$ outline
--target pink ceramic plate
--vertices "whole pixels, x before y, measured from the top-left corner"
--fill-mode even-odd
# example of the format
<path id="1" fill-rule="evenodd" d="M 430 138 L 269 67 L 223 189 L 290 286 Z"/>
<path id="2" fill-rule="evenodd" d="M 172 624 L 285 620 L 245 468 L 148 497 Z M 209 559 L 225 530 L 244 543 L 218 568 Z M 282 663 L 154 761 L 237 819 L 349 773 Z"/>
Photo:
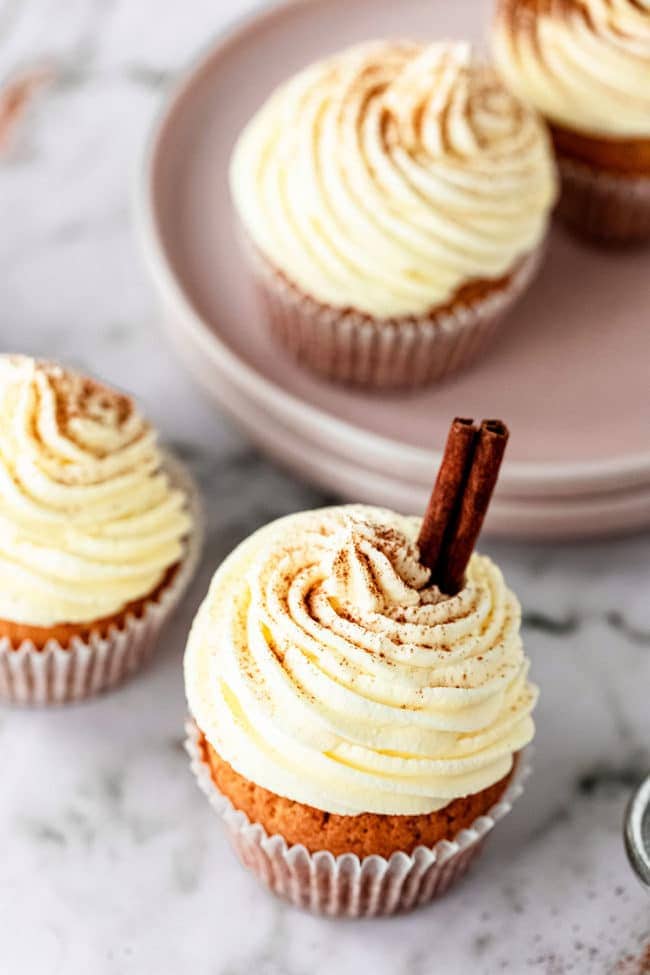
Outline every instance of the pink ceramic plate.
<path id="1" fill-rule="evenodd" d="M 400 478 L 399 470 L 380 473 L 366 469 L 360 461 L 352 462 L 302 439 L 292 428 L 282 425 L 222 376 L 220 382 L 220 399 L 232 417 L 257 444 L 281 463 L 290 466 L 306 479 L 339 494 L 346 500 L 376 504 L 407 512 L 421 512 L 426 505 L 431 486 L 417 484 Z M 546 500 L 508 498 L 498 493 L 490 506 L 485 527 L 488 534 L 508 538 L 568 539 L 601 536 L 650 526 L 650 486 L 584 496 L 578 495 L 568 498 L 552 496 Z"/>
<path id="2" fill-rule="evenodd" d="M 172 336 L 206 389 L 219 400 L 225 400 L 227 387 L 292 434 L 293 450 L 284 459 L 300 470 L 304 445 L 364 466 L 375 474 L 421 485 L 429 483 L 451 415 L 504 416 L 513 434 L 499 489 L 501 497 L 593 494 L 650 485 L 650 398 L 648 394 L 649 252 L 607 253 L 591 250 L 554 230 L 545 267 L 486 358 L 470 370 L 438 387 L 415 394 L 377 396 L 329 385 L 299 368 L 269 341 L 259 319 L 237 251 L 227 185 L 228 158 L 238 131 L 276 83 L 306 63 L 334 49 L 375 35 L 464 36 L 477 39 L 485 35 L 486 6 L 473 0 L 412 0 L 401 4 L 391 0 L 305 0 L 283 4 L 246 22 L 218 41 L 181 84 L 167 106 L 149 148 L 138 210 L 147 259 L 163 299 Z"/>

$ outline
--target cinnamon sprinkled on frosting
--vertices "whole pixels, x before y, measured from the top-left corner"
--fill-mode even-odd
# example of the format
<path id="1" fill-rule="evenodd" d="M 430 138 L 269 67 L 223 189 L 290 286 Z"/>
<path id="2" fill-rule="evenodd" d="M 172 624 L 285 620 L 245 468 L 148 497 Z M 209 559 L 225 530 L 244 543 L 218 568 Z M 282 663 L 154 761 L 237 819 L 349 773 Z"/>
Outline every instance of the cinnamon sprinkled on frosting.
<path id="1" fill-rule="evenodd" d="M 426 813 L 494 784 L 510 771 L 514 753 L 531 740 L 536 689 L 527 681 L 528 663 L 521 650 L 519 605 L 490 560 L 475 554 L 469 564 L 464 589 L 449 599 L 430 583 L 430 570 L 420 563 L 417 541 L 420 519 L 405 518 L 385 510 L 361 506 L 343 506 L 289 516 L 257 532 L 236 549 L 217 572 L 193 626 L 185 655 L 185 680 L 190 711 L 217 753 L 242 775 L 276 794 L 334 813 Z"/>
<path id="2" fill-rule="evenodd" d="M 518 96 L 532 104 L 554 123 L 587 134 L 617 138 L 650 138 L 650 0 L 499 0 L 493 42 L 495 61 L 504 80 Z"/>
<path id="3" fill-rule="evenodd" d="M 377 41 L 354 47 L 306 69 L 280 87 L 248 124 L 237 144 L 231 167 L 232 192 L 245 230 L 262 254 L 309 296 L 332 306 L 353 308 L 380 318 L 420 314 L 447 302 L 466 282 L 498 279 L 511 272 L 517 261 L 533 251 L 543 238 L 555 193 L 554 169 L 546 132 L 538 117 L 507 91 L 491 68 L 475 61 L 468 44 L 447 42 L 425 46 L 411 42 Z"/>
<path id="4" fill-rule="evenodd" d="M 146 423 L 129 397 L 62 367 L 21 356 L 0 356 L 0 619 L 37 626 L 90 622 L 119 612 L 124 606 L 154 591 L 170 567 L 180 560 L 190 524 L 184 495 L 170 487 L 153 429 Z"/>

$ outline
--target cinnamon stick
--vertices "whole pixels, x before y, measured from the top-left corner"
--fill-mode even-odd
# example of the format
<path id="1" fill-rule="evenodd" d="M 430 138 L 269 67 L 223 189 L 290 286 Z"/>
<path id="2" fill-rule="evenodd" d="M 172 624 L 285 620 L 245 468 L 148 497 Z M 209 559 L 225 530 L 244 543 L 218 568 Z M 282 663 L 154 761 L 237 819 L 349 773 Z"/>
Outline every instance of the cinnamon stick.
<path id="1" fill-rule="evenodd" d="M 431 582 L 437 582 L 441 558 L 449 532 L 453 529 L 463 494 L 465 489 L 476 438 L 478 431 L 472 419 L 457 417 L 452 422 L 447 439 L 444 454 L 422 523 L 418 539 L 421 562 L 432 570 Z"/>
<path id="2" fill-rule="evenodd" d="M 452 596 L 462 588 L 466 568 L 482 526 L 497 479 L 509 434 L 507 427 L 501 420 L 484 420 L 481 425 L 466 482 L 454 525 L 446 534 L 444 547 L 440 554 L 435 580 L 442 591 Z"/>

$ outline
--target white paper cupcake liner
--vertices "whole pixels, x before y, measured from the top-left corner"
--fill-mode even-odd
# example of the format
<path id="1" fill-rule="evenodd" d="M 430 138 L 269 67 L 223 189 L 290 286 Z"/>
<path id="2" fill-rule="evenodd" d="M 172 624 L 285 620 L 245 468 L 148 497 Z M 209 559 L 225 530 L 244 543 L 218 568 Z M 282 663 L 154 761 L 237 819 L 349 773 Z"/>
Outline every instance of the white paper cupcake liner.
<path id="1" fill-rule="evenodd" d="M 572 230 L 598 243 L 617 245 L 639 243 L 650 239 L 650 177 L 629 177 L 598 170 L 582 163 L 560 156 L 558 162 L 562 186 L 557 214 Z"/>
<path id="2" fill-rule="evenodd" d="M 311 853 L 302 845 L 288 845 L 280 834 L 269 836 L 260 824 L 251 823 L 244 813 L 237 810 L 215 785 L 200 745 L 200 730 L 191 718 L 186 723 L 186 748 L 199 786 L 223 821 L 240 860 L 273 892 L 296 906 L 324 915 L 354 918 L 391 915 L 423 905 L 444 894 L 450 886 L 464 875 L 470 864 L 481 851 L 487 836 L 498 821 L 504 818 L 523 791 L 523 785 L 530 773 L 531 747 L 519 754 L 513 775 L 501 798 L 485 815 L 478 817 L 470 827 L 460 831 L 452 841 L 443 840 L 431 848 L 419 846 L 410 854 L 395 851 L 389 859 L 376 855 L 360 858 L 355 854 L 334 855 L 327 851 Z"/>
<path id="3" fill-rule="evenodd" d="M 173 484 L 186 492 L 194 526 L 186 545 L 186 552 L 173 578 L 156 600 L 146 604 L 141 616 L 129 615 L 122 628 L 113 627 L 105 637 L 93 633 L 87 640 L 75 636 L 65 648 L 53 638 L 40 650 L 28 639 L 15 648 L 8 638 L 0 638 L 0 702 L 21 705 L 60 705 L 83 700 L 115 686 L 142 667 L 152 654 L 158 635 L 185 592 L 197 567 L 204 535 L 202 510 L 198 488 L 185 466 L 166 454 L 164 466 Z"/>
<path id="4" fill-rule="evenodd" d="M 298 362 L 315 372 L 334 381 L 381 389 L 396 388 L 413 388 L 434 382 L 470 363 L 488 343 L 509 310 L 526 288 L 538 269 L 544 250 L 543 244 L 519 262 L 506 285 L 487 293 L 484 297 L 447 310 L 443 309 L 425 315 L 386 319 L 376 319 L 352 309 L 342 309 L 322 304 L 304 293 L 273 267 L 252 243 L 243 237 L 242 246 L 254 277 L 261 306 L 272 334 Z"/>

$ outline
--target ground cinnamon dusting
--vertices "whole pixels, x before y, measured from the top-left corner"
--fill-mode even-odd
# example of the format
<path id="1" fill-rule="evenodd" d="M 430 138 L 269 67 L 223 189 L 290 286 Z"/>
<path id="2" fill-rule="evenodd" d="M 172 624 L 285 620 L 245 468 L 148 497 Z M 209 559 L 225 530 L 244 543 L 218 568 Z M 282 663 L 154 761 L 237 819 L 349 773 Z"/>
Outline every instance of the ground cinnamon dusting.
<path id="1" fill-rule="evenodd" d="M 17 126 L 23 118 L 27 109 L 38 92 L 51 82 L 53 78 L 53 72 L 46 68 L 33 68 L 19 74 L 0 89 L 0 155 L 6 154 L 10 148 Z"/>
<path id="2" fill-rule="evenodd" d="M 650 975 L 650 941 L 648 941 L 642 949 L 640 954 L 627 954 L 622 958 L 618 962 L 615 969 L 615 975 Z"/>

